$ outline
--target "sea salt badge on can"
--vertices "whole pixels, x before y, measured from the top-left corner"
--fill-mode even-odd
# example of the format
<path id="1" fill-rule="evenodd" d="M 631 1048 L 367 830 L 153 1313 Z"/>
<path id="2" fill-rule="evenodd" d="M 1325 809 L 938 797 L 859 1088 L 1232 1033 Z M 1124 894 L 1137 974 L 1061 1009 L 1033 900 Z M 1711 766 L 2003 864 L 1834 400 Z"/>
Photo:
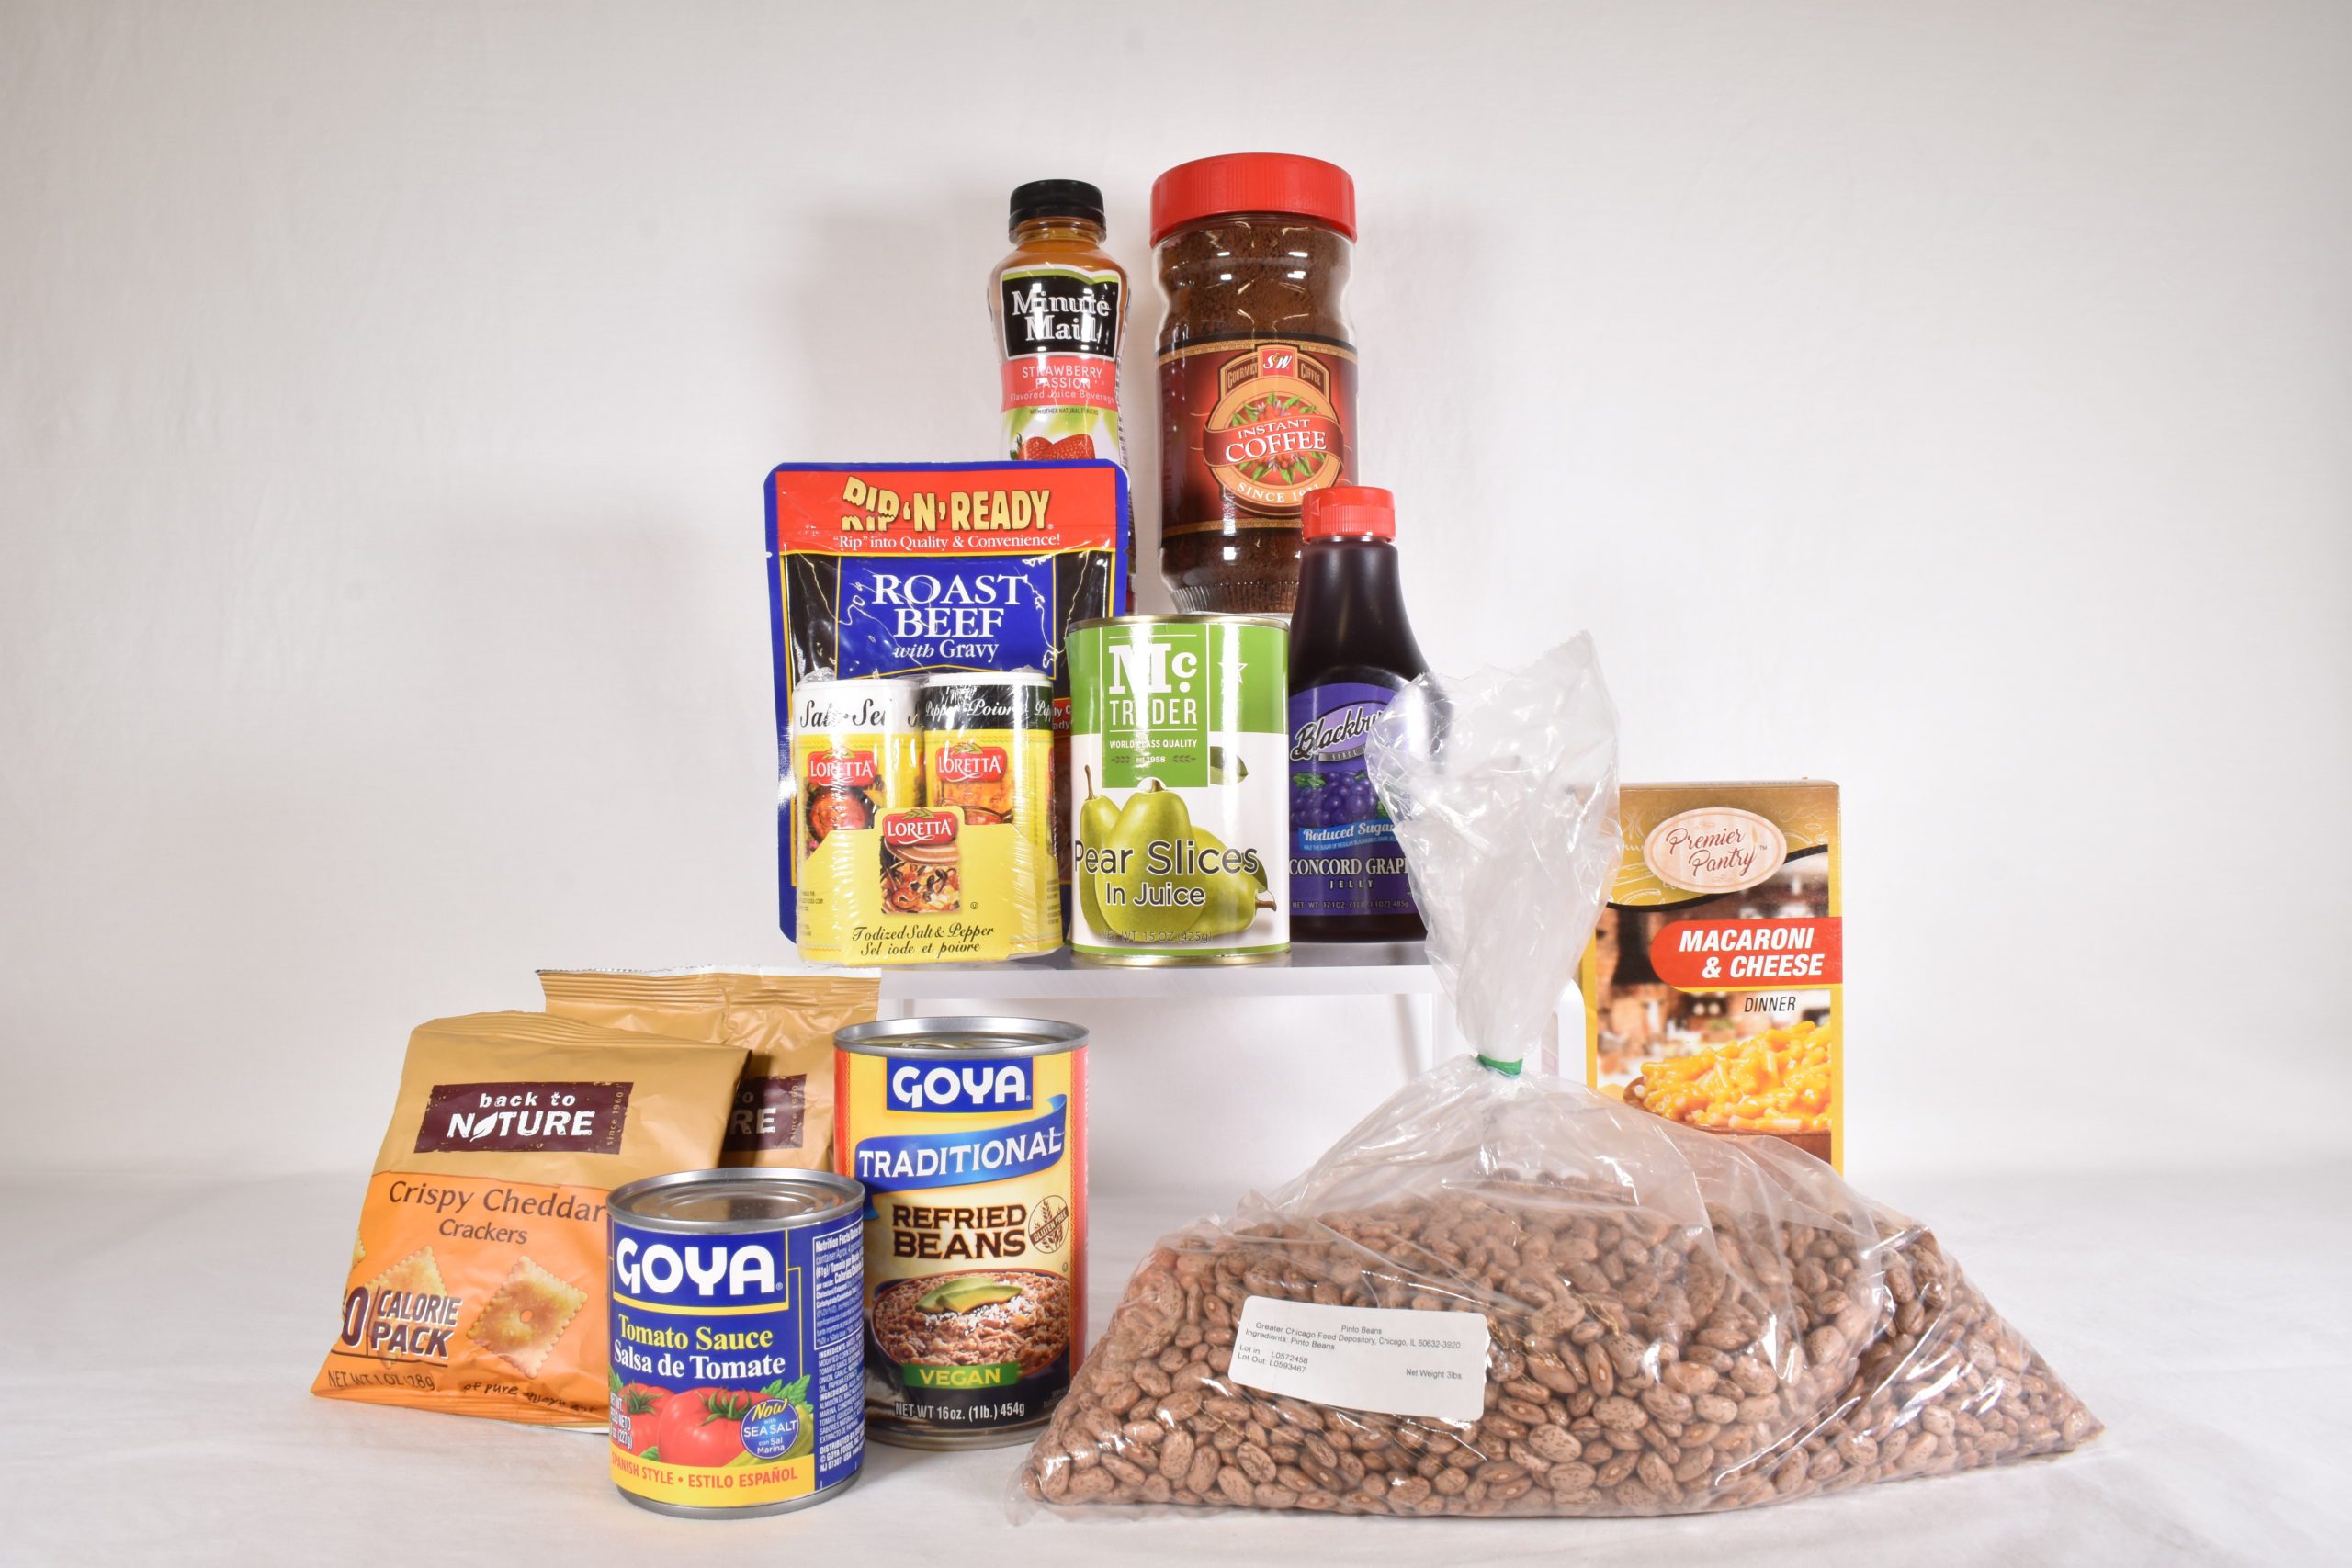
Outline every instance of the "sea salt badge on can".
<path id="1" fill-rule="evenodd" d="M 651 1510 L 689 1517 L 762 1516 L 806 1506 L 853 1483 L 863 1464 L 863 1189 L 854 1180 L 822 1172 L 745 1168 L 673 1173 L 617 1188 L 609 1197 L 610 1461 L 614 1483 L 629 1500 Z"/>

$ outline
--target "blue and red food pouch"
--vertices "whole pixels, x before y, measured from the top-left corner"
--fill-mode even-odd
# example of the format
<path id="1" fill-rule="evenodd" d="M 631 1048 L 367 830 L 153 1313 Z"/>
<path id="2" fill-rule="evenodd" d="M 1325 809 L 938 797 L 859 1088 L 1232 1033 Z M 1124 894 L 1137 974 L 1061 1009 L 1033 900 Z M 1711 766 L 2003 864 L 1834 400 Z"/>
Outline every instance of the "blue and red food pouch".
<path id="1" fill-rule="evenodd" d="M 768 476 L 765 519 L 779 766 L 778 864 L 782 930 L 797 937 L 794 842 L 802 790 L 794 770 L 795 692 L 809 682 L 903 679 L 952 671 L 1042 671 L 1053 681 L 1057 821 L 1067 822 L 1068 672 L 1062 644 L 1072 622 L 1129 612 L 1132 593 L 1133 529 L 1125 471 L 1114 462 L 1091 460 L 957 464 L 785 464 Z"/>

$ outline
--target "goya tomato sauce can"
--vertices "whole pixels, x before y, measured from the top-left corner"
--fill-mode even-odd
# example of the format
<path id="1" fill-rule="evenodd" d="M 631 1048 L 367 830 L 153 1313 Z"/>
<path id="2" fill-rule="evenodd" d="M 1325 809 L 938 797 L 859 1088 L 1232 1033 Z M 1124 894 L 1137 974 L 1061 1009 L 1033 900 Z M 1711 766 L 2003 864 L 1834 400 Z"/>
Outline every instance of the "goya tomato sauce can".
<path id="1" fill-rule="evenodd" d="M 614 1483 L 635 1504 L 678 1517 L 754 1517 L 806 1506 L 851 1483 L 863 1465 L 865 1431 L 861 1381 L 864 1195 L 856 1182 L 831 1174 L 779 1168 L 727 1168 L 653 1176 L 609 1194 L 610 1461 Z"/>
<path id="2" fill-rule="evenodd" d="M 865 1188 L 866 1416 L 874 1436 L 893 1444 L 941 1450 L 1026 1441 L 1064 1395 L 1083 1349 L 1086 1236 L 1085 1031 L 1063 1021 L 1003 1016 L 878 1020 L 836 1032 L 836 1161 Z"/>

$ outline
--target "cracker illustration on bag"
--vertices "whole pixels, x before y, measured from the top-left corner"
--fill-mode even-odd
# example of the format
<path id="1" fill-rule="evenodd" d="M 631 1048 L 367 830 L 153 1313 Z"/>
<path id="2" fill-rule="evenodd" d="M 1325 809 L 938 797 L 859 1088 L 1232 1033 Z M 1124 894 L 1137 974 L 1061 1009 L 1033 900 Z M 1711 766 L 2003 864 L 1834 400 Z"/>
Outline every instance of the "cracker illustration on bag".
<path id="1" fill-rule="evenodd" d="M 836 1030 L 876 1017 L 879 982 L 871 978 L 703 970 L 626 972 L 545 970 L 539 976 L 549 1013 L 619 1029 L 742 1046 L 749 1050 L 718 1164 L 830 1169 L 834 1123 L 833 1033 Z"/>
<path id="2" fill-rule="evenodd" d="M 607 1191 L 645 1176 L 718 1163 L 747 1055 L 741 1046 L 660 1036 L 541 1014 L 514 1012 L 438 1019 L 412 1033 L 393 1116 L 368 1191 L 343 1296 L 340 1329 L 311 1391 L 322 1396 L 427 1408 L 545 1425 L 603 1427 L 609 1405 L 604 1295 Z"/>

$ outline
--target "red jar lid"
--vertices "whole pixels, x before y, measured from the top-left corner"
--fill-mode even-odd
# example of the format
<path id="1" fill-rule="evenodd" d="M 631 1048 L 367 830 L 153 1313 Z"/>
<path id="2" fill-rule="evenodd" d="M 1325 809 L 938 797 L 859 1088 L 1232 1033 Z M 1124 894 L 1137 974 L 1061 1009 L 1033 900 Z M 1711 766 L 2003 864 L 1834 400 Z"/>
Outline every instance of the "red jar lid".
<path id="1" fill-rule="evenodd" d="M 1304 499 L 1302 516 L 1303 535 L 1306 539 L 1348 536 L 1394 539 L 1395 532 L 1393 492 L 1379 487 L 1337 485 L 1309 491 Z"/>
<path id="2" fill-rule="evenodd" d="M 1301 215 L 1331 227 L 1352 242 L 1356 237 L 1354 192 L 1351 176 L 1337 165 L 1311 157 L 1274 153 L 1241 153 L 1194 160 L 1167 171 L 1154 182 L 1150 206 L 1151 243 L 1156 245 L 1171 231 L 1214 216 L 1234 213 L 1278 213 Z"/>

